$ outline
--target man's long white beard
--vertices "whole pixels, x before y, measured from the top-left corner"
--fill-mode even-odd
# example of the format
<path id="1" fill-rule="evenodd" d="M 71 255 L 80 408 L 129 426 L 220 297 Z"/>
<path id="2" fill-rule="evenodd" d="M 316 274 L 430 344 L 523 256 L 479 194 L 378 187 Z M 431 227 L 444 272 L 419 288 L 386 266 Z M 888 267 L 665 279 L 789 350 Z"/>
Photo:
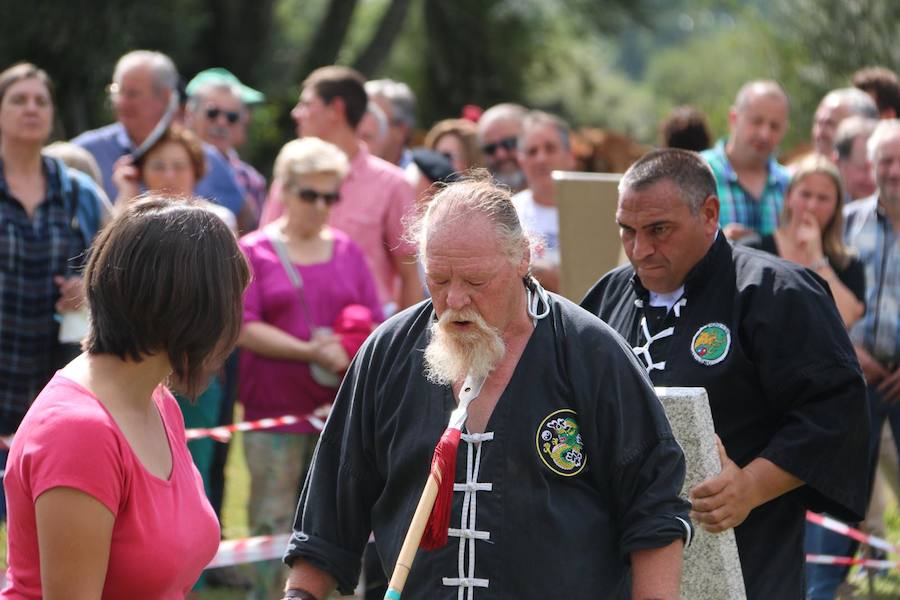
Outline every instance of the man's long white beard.
<path id="1" fill-rule="evenodd" d="M 506 349 L 499 331 L 488 325 L 474 309 L 455 311 L 448 309 L 431 327 L 432 337 L 424 353 L 426 378 L 431 382 L 440 385 L 451 385 L 455 382 L 461 382 L 468 375 L 478 378 L 486 377 L 502 358 Z M 468 321 L 471 325 L 465 330 L 457 330 L 451 325 L 455 321 Z"/>

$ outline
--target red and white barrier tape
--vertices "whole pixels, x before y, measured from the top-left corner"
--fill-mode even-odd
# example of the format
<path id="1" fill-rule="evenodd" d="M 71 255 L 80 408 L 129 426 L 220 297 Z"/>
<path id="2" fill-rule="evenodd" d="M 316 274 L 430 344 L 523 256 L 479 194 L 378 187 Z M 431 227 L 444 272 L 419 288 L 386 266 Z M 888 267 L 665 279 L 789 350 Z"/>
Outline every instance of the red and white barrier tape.
<path id="1" fill-rule="evenodd" d="M 267 560 L 280 559 L 284 554 L 290 537 L 289 533 L 275 536 L 263 536 L 233 540 L 226 540 L 222 541 L 214 558 L 206 568 L 216 568 Z"/>
<path id="2" fill-rule="evenodd" d="M 807 511 L 806 516 L 807 521 L 814 523 L 836 533 L 843 535 L 870 546 L 887 552 L 900 554 L 900 548 L 881 538 L 867 534 L 861 531 L 832 518 L 809 511 Z"/>
<path id="3" fill-rule="evenodd" d="M 317 412 L 301 417 L 290 415 L 274 418 L 267 418 L 254 421 L 247 421 L 230 425 L 210 428 L 201 428 L 187 429 L 185 433 L 187 441 L 209 437 L 221 442 L 227 442 L 235 431 L 253 431 L 273 428 L 285 425 L 290 425 L 305 421 L 314 427 L 317 431 L 321 431 L 325 424 L 324 419 L 317 415 Z"/>
<path id="4" fill-rule="evenodd" d="M 900 563 L 888 560 L 862 559 L 840 556 L 806 554 L 806 563 L 830 565 L 835 565 L 850 566 L 857 565 L 872 569 L 881 570 L 887 570 L 900 568 Z"/>
<path id="5" fill-rule="evenodd" d="M 328 411 L 318 410 L 305 416 L 287 415 L 275 418 L 267 418 L 254 421 L 247 421 L 230 425 L 210 428 L 199 428 L 187 429 L 185 433 L 187 441 L 209 437 L 221 442 L 229 441 L 234 431 L 254 431 L 295 424 L 299 422 L 306 421 L 318 431 L 323 430 Z M 0 450 L 9 450 L 14 435 L 0 436 Z"/>

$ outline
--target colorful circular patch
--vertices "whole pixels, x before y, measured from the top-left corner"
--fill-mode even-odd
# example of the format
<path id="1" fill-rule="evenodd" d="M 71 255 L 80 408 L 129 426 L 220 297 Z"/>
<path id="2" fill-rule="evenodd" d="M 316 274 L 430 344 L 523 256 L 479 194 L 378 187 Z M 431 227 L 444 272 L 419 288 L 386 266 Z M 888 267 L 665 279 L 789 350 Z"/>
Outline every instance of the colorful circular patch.
<path id="1" fill-rule="evenodd" d="M 561 409 L 550 414 L 541 421 L 536 434 L 536 445 L 538 453 L 543 463 L 553 472 L 563 476 L 575 476 L 583 470 L 587 461 L 577 419 L 577 413 L 570 409 Z"/>
<path id="2" fill-rule="evenodd" d="M 691 344 L 691 354 L 700 363 L 706 365 L 714 365 L 725 359 L 730 348 L 731 340 L 730 331 L 726 325 L 719 323 L 709 323 L 699 328 L 693 337 Z"/>

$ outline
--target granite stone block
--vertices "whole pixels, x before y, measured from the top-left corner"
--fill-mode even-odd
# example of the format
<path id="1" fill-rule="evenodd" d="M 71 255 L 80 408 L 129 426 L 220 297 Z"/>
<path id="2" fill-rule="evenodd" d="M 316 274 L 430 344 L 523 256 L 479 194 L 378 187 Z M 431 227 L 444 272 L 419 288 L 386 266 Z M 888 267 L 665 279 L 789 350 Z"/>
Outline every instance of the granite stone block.
<path id="1" fill-rule="evenodd" d="M 719 472 L 721 465 L 714 437 L 714 427 L 706 391 L 702 388 L 658 387 L 656 391 L 668 417 L 672 430 L 685 455 L 687 470 L 682 496 L 686 499 L 691 488 Z M 717 534 L 708 533 L 695 524 L 694 537 L 689 548 L 685 549 L 681 591 L 681 600 L 746 600 L 746 595 L 733 529 Z"/>

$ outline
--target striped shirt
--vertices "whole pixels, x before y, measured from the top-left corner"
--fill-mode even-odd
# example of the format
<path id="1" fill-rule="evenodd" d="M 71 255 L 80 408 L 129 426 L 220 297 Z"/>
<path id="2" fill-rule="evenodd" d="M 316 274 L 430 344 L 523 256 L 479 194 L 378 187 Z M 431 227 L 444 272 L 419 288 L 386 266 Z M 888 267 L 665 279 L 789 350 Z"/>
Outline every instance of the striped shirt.
<path id="1" fill-rule="evenodd" d="M 71 198 L 63 198 L 60 166 L 54 159 L 44 158 L 43 163 L 47 186 L 45 199 L 29 218 L 20 202 L 11 195 L 5 179 L 2 162 L 0 162 L 0 435 L 14 432 L 34 398 L 61 365 L 64 358 L 63 349 L 57 340 L 59 327 L 55 317 L 55 304 L 59 298 L 59 289 L 52 279 L 57 275 L 70 276 L 79 272 L 83 264 L 85 243 Z M 79 201 L 96 201 L 96 188 L 80 185 L 73 188 L 79 196 Z"/>
<path id="2" fill-rule="evenodd" d="M 731 223 L 739 223 L 763 235 L 771 234 L 776 230 L 790 178 L 788 171 L 773 158 L 769 157 L 767 181 L 760 198 L 753 197 L 739 182 L 737 174 L 729 163 L 725 150 L 726 140 L 722 139 L 712 148 L 704 151 L 700 154 L 708 163 L 714 173 L 720 206 L 719 223 L 722 228 Z"/>
<path id="3" fill-rule="evenodd" d="M 886 366 L 895 367 L 900 360 L 900 237 L 895 232 L 892 224 L 880 206 L 877 195 L 850 203 L 844 207 L 846 244 L 856 250 L 865 267 L 866 283 L 866 314 L 851 327 L 850 335 L 853 342 L 867 350 L 873 357 Z"/>

